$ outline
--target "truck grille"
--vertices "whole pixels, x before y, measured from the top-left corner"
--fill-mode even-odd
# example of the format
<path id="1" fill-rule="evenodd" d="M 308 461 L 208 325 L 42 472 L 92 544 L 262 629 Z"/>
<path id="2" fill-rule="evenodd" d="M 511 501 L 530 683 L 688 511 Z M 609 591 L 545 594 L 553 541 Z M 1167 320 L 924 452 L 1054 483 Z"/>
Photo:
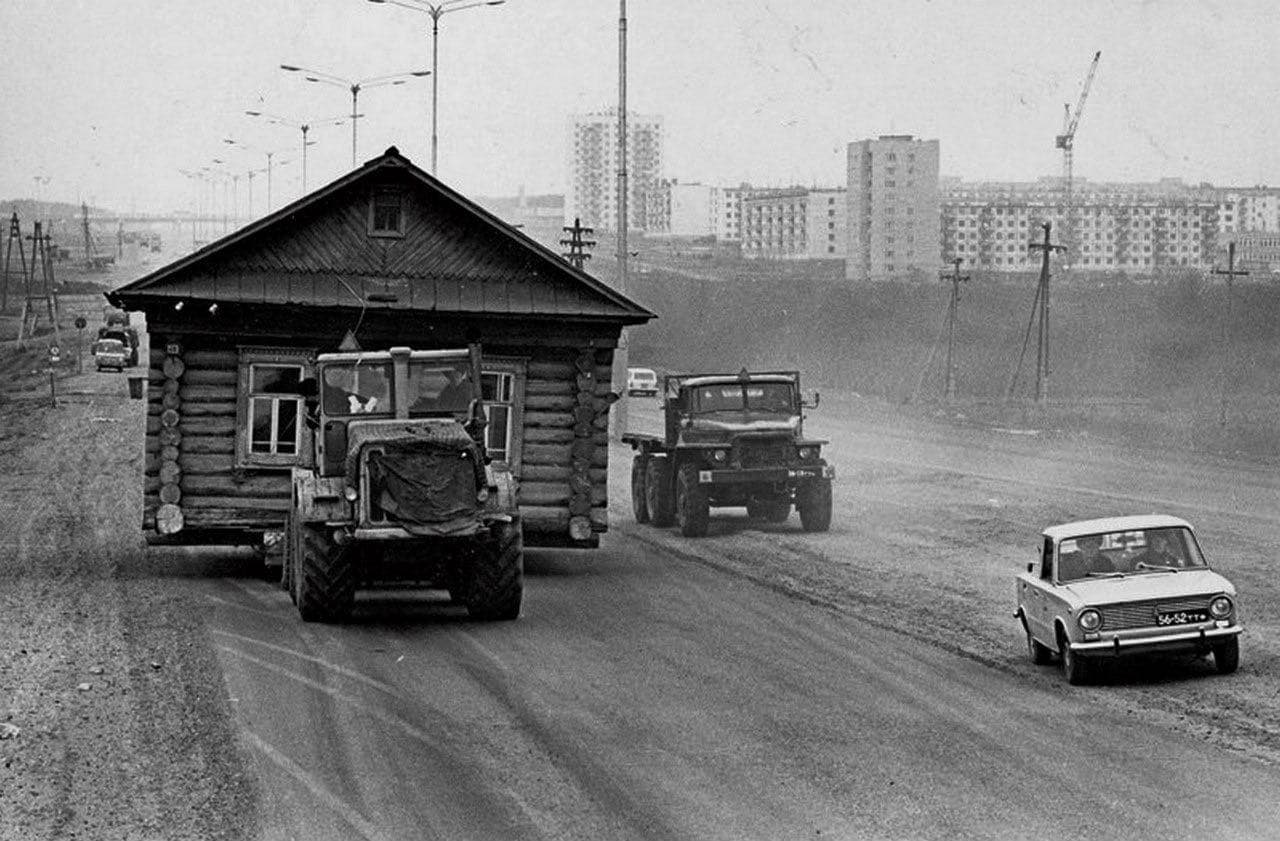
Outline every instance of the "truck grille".
<path id="1" fill-rule="evenodd" d="M 1210 600 L 1210 596 L 1196 596 L 1187 598 L 1164 600 L 1148 600 L 1126 603 L 1111 604 L 1097 607 L 1102 617 L 1101 630 L 1119 630 L 1157 626 L 1156 612 L 1207 611 Z"/>
<path id="2" fill-rule="evenodd" d="M 760 442 L 745 442 L 739 445 L 738 460 L 743 468 L 781 466 L 786 465 L 791 460 L 792 446 L 786 441 L 762 441 Z"/>

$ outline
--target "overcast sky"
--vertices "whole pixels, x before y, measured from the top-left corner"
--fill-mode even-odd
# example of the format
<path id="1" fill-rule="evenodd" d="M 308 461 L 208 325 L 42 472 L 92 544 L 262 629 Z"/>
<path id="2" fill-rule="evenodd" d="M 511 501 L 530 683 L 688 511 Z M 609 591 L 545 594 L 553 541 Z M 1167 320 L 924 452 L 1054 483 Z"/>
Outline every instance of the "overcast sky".
<path id="1" fill-rule="evenodd" d="M 943 175 L 1025 181 L 1060 171 L 1061 159 L 1053 144 L 1066 102 L 1075 102 L 1095 50 L 1103 54 L 1076 141 L 1076 174 L 1096 180 L 1149 180 L 1168 175 L 1194 182 L 1280 185 L 1280 16 L 1272 0 L 1078 0 L 1051 2 L 976 0 L 632 0 L 628 3 L 630 107 L 665 119 L 666 176 L 707 183 L 842 184 L 846 143 L 886 132 L 940 139 Z M 286 62 L 354 79 L 431 67 L 430 17 L 400 7 L 347 0 L 0 0 L 0 198 L 33 196 L 36 175 L 49 177 L 43 199 L 88 200 L 124 211 L 188 208 L 192 192 L 179 169 L 197 169 L 220 157 L 242 172 L 265 163 L 265 155 L 240 153 L 221 142 L 228 137 L 295 161 L 275 172 L 276 203 L 298 196 L 301 132 L 244 116 L 245 109 L 261 109 L 302 122 L 350 112 L 349 92 L 307 82 L 277 67 Z M 506 4 L 445 14 L 440 23 L 440 177 L 467 195 L 564 191 L 567 115 L 616 104 L 618 0 L 506 0 Z M 363 91 L 360 98 L 359 157 L 362 162 L 393 144 L 425 169 L 430 159 L 430 80 Z M 313 128 L 307 179 L 312 189 L 350 169 L 350 126 Z"/>

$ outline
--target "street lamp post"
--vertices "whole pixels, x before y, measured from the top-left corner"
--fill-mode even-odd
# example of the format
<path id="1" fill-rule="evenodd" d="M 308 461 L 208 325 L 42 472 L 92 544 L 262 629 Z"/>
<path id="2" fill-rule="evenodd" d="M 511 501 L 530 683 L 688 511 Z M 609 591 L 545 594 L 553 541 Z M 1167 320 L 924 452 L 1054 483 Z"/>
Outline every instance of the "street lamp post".
<path id="1" fill-rule="evenodd" d="M 351 92 L 352 108 L 350 117 L 352 128 L 352 164 L 353 168 L 358 164 L 357 147 L 357 133 L 358 119 L 364 115 L 358 113 L 358 96 L 361 89 L 390 85 L 403 85 L 412 79 L 431 75 L 431 71 L 413 71 L 355 80 L 351 80 L 326 73 L 296 66 L 281 64 L 280 68 L 289 72 L 303 73 L 306 81 L 347 89 Z"/>
<path id="2" fill-rule="evenodd" d="M 279 150 L 264 151 L 231 138 L 226 138 L 223 142 L 248 153 L 260 153 L 265 155 L 266 163 L 265 167 L 250 169 L 246 174 L 249 184 L 249 217 L 253 218 L 252 187 L 252 180 L 255 175 L 266 172 L 267 178 L 266 214 L 270 212 L 272 207 L 272 179 L 273 157 Z M 286 160 L 275 162 L 275 166 L 282 166 L 290 162 Z"/>
<path id="3" fill-rule="evenodd" d="M 431 171 L 434 176 L 437 172 L 438 135 L 437 130 L 438 100 L 438 44 L 439 18 L 446 14 L 482 6 L 496 6 L 504 4 L 506 0 L 442 0 L 442 2 L 427 2 L 427 0 L 414 0 L 410 3 L 399 0 L 367 0 L 373 3 L 395 5 L 430 15 L 432 22 L 432 121 L 431 144 Z"/>
<path id="4" fill-rule="evenodd" d="M 327 124 L 340 125 L 346 120 L 345 116 L 328 117 L 308 123 L 300 123 L 275 115 L 260 111 L 248 110 L 244 114 L 255 117 L 262 117 L 270 123 L 282 125 L 289 127 L 300 129 L 302 138 L 302 193 L 306 194 L 307 184 L 307 148 L 310 144 L 307 138 L 308 133 L 313 125 Z"/>

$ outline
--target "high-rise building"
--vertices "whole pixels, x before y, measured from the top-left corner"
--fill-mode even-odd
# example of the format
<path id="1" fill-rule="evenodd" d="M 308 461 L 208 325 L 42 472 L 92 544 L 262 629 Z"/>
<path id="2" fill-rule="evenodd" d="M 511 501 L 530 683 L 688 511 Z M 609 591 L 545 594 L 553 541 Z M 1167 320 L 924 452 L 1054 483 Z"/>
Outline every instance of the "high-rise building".
<path id="1" fill-rule="evenodd" d="M 859 281 L 892 281 L 935 276 L 941 267 L 939 183 L 939 141 L 918 139 L 910 135 L 883 135 L 878 138 L 850 143 L 848 147 L 847 198 L 848 212 L 846 278 Z"/>
<path id="2" fill-rule="evenodd" d="M 583 224 L 602 230 L 616 231 L 619 222 L 617 196 L 619 164 L 618 153 L 618 109 L 612 108 L 597 112 L 572 116 L 569 123 L 568 154 L 569 189 L 565 198 L 565 222 L 570 225 L 575 217 L 581 218 Z M 627 208 L 629 229 L 663 231 L 669 224 L 669 202 L 664 202 L 660 187 L 663 165 L 663 122 L 661 116 L 635 114 L 627 111 L 627 165 L 628 185 Z"/>

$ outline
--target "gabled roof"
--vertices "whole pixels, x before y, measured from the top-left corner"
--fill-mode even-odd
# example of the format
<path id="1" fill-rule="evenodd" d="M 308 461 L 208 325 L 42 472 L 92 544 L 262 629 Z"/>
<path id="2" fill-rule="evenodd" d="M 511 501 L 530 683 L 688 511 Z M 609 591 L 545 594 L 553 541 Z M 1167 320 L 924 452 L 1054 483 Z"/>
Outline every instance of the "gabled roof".
<path id="1" fill-rule="evenodd" d="M 378 309 L 541 318 L 582 318 L 622 324 L 641 324 L 655 314 L 586 273 L 426 173 L 392 147 L 359 168 L 288 205 L 107 295 L 111 302 L 128 309 L 140 309 L 184 299 L 213 302 Z M 371 237 L 367 229 L 369 200 L 375 189 L 397 189 L 405 198 L 405 236 L 393 239 Z"/>

